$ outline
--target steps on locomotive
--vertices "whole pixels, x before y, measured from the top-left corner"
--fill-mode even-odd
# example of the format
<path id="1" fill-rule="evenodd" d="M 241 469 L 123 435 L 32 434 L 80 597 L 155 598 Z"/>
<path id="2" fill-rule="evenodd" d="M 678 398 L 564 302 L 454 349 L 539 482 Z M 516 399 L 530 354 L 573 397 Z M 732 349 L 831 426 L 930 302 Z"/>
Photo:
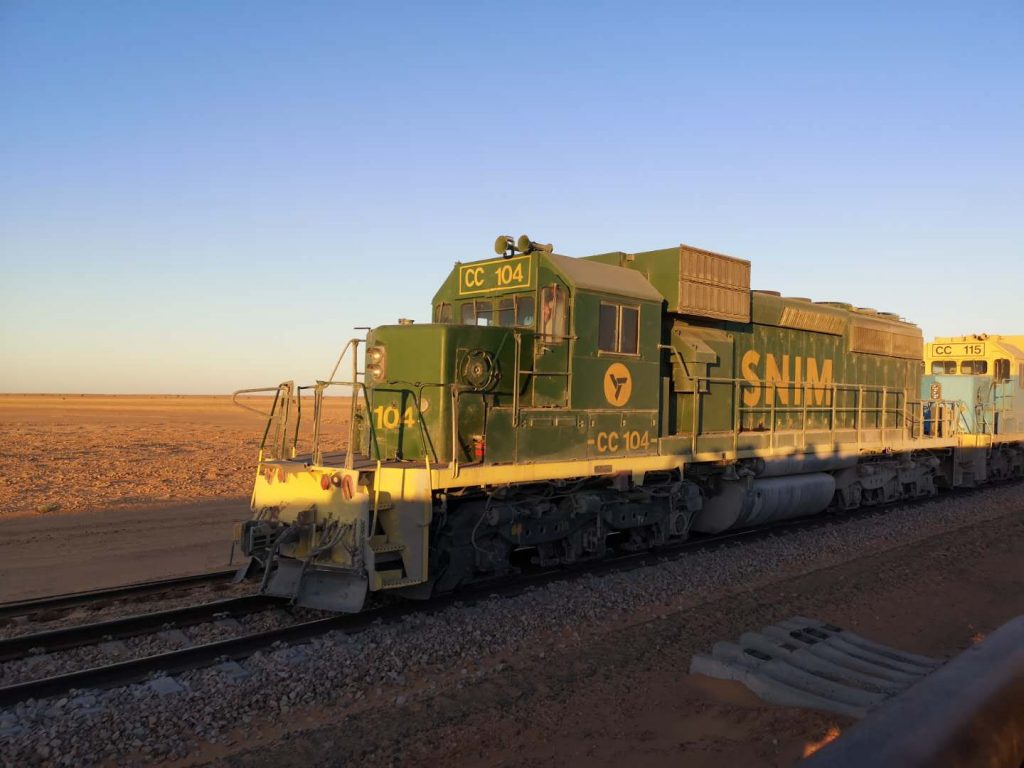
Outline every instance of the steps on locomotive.
<path id="1" fill-rule="evenodd" d="M 419 583 L 419 579 L 405 577 L 402 553 L 406 550 L 406 544 L 399 542 L 391 541 L 386 534 L 377 534 L 371 538 L 369 545 L 373 554 L 374 562 L 371 574 L 371 590 L 394 589 Z"/>
<path id="2" fill-rule="evenodd" d="M 405 577 L 401 568 L 391 570 L 377 571 L 372 574 L 371 590 L 382 590 L 393 589 L 420 584 L 421 580 L 414 577 Z"/>
<path id="3" fill-rule="evenodd" d="M 400 553 L 406 548 L 405 544 L 388 541 L 387 537 L 382 535 L 375 535 L 370 542 L 370 547 L 373 552 L 377 554 L 394 553 Z"/>

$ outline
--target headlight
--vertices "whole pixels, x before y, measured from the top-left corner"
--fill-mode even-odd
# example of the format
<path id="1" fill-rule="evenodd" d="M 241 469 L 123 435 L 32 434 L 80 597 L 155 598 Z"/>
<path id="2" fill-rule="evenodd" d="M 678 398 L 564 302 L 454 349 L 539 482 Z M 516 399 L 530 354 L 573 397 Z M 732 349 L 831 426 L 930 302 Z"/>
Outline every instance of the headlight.
<path id="1" fill-rule="evenodd" d="M 385 376 L 386 358 L 386 349 L 382 346 L 369 346 L 366 350 L 366 366 L 365 370 L 368 378 L 373 381 L 379 381 L 383 380 Z"/>

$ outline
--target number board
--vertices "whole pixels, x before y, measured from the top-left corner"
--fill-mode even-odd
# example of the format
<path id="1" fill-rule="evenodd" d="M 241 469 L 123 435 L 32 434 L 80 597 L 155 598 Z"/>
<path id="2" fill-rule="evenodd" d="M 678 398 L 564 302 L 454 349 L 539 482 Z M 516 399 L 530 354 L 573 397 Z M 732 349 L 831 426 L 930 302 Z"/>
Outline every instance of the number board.
<path id="1" fill-rule="evenodd" d="M 932 344 L 932 357 L 961 357 L 982 358 L 986 356 L 986 344 L 978 342 L 955 342 L 951 343 L 938 343 Z"/>
<path id="2" fill-rule="evenodd" d="M 505 259 L 501 259 L 464 265 L 459 265 L 459 296 L 520 289 L 529 289 L 532 285 L 532 257 L 527 255 Z"/>

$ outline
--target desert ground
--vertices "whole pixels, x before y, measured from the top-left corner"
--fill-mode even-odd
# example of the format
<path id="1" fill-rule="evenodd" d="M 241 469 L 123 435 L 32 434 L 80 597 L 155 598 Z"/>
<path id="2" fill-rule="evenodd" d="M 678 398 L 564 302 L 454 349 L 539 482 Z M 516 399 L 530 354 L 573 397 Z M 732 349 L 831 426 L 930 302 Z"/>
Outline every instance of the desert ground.
<path id="1" fill-rule="evenodd" d="M 232 404 L 229 396 L 0 395 L 0 440 L 6 449 L 0 456 L 0 601 L 102 587 L 227 567 L 234 522 L 247 518 L 249 496 L 265 419 Z M 333 401 L 328 425 L 341 428 L 343 401 Z M 263 411 L 270 407 L 269 397 L 250 397 L 244 402 Z M 309 438 L 305 429 L 299 439 Z"/>

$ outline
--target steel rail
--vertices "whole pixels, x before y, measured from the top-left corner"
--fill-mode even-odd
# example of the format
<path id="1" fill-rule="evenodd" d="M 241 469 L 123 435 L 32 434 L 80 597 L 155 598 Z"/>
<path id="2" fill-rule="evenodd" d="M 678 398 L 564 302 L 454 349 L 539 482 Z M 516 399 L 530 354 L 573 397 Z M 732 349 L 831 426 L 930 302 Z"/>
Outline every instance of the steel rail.
<path id="1" fill-rule="evenodd" d="M 160 630 L 190 626 L 223 617 L 244 615 L 286 601 L 267 595 L 248 595 L 171 609 L 110 619 L 103 621 L 17 636 L 0 640 L 0 662 L 15 660 L 36 653 L 49 653 L 91 645 L 104 641 L 125 639 Z"/>
<path id="2" fill-rule="evenodd" d="M 40 611 L 70 608 L 109 599 L 115 600 L 138 595 L 142 595 L 174 588 L 218 581 L 226 581 L 236 573 L 237 569 L 232 569 L 143 582 L 115 587 L 69 593 L 4 603 L 0 603 L 0 618 L 6 618 L 34 613 Z"/>
<path id="3" fill-rule="evenodd" d="M 336 629 L 354 632 L 365 628 L 389 614 L 390 621 L 408 613 L 397 603 L 391 606 L 358 614 L 341 614 L 284 627 L 92 668 L 0 688 L 0 707 L 9 706 L 18 702 L 63 694 L 76 689 L 107 688 L 143 681 L 157 672 L 169 675 L 206 667 L 226 659 L 241 659 L 277 642 L 292 642 L 309 639 Z"/>

